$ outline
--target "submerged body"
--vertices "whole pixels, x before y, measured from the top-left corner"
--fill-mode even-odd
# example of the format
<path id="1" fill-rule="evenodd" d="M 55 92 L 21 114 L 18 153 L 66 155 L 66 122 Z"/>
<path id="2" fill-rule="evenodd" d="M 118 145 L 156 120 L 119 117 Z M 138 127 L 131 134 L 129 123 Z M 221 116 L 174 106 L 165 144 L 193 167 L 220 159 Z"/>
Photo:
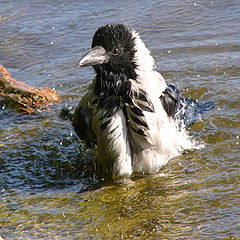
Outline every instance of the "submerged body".
<path id="1" fill-rule="evenodd" d="M 81 100 L 74 114 L 73 121 L 74 128 L 78 135 L 85 145 L 95 150 L 100 172 L 104 176 L 109 176 L 114 178 L 131 175 L 133 172 L 138 173 L 153 173 L 158 171 L 167 163 L 169 159 L 181 153 L 184 149 L 193 147 L 193 144 L 183 129 L 179 129 L 179 114 L 186 105 L 183 98 L 180 96 L 173 86 L 168 86 L 161 74 L 153 70 L 154 65 L 154 61 L 148 50 L 138 34 L 133 30 L 121 24 L 115 25 L 107 25 L 98 29 L 93 38 L 92 49 L 89 53 L 80 60 L 79 66 L 93 66 L 96 72 L 96 75 L 86 94 Z"/>

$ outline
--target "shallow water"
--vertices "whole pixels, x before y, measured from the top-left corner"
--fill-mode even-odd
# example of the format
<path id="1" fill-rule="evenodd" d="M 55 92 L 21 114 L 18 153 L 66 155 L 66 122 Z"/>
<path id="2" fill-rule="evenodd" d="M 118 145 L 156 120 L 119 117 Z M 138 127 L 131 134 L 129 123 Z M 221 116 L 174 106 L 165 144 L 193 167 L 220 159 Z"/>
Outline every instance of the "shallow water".
<path id="1" fill-rule="evenodd" d="M 0 235 L 6 239 L 240 239 L 240 208 L 239 163 L 240 149 L 239 142 L 240 128 L 240 0 L 225 1 L 189 1 L 94 1 L 83 3 L 79 1 L 22 1 L 0 1 L 0 63 L 6 67 L 16 79 L 38 87 L 48 86 L 56 89 L 62 99 L 62 103 L 55 105 L 49 113 L 43 113 L 37 116 L 26 116 L 4 109 L 0 110 Z M 156 69 L 161 72 L 167 81 L 176 84 L 183 94 L 199 100 L 214 100 L 217 106 L 200 121 L 189 128 L 189 132 L 196 140 L 205 144 L 204 148 L 184 154 L 172 160 L 158 175 L 133 178 L 131 183 L 120 185 L 101 181 L 95 173 L 92 155 L 84 149 L 76 136 L 70 123 L 59 118 L 59 113 L 63 106 L 75 107 L 93 77 L 93 72 L 90 68 L 76 69 L 78 60 L 90 45 L 92 36 L 99 26 L 110 22 L 123 22 L 135 28 L 151 50 L 156 62 Z"/>

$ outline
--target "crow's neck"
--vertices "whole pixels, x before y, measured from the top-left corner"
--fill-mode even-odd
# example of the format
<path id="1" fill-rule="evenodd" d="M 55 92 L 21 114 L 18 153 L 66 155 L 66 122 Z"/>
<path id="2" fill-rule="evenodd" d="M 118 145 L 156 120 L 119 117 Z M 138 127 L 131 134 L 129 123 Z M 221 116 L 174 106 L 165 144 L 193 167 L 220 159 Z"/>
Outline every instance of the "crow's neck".
<path id="1" fill-rule="evenodd" d="M 124 69 L 108 70 L 110 69 L 100 67 L 100 68 L 95 69 L 96 73 L 97 73 L 96 78 L 96 83 L 95 88 L 94 90 L 96 94 L 102 97 L 116 96 L 117 97 L 124 97 L 129 94 L 131 87 L 131 83 L 128 79 L 136 80 L 137 76 L 135 71 L 133 70 L 135 69 Z"/>

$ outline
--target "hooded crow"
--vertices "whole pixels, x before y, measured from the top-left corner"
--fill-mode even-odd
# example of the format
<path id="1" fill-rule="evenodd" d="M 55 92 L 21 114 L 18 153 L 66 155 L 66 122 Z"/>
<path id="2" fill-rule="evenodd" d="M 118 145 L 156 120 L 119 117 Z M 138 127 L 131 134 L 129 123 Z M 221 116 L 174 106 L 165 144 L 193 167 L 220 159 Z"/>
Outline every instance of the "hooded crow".
<path id="1" fill-rule="evenodd" d="M 100 27 L 93 37 L 91 49 L 79 62 L 78 67 L 91 66 L 95 69 L 96 75 L 87 92 L 82 98 L 73 116 L 73 126 L 77 134 L 84 144 L 95 152 L 100 174 L 104 177 L 116 178 L 129 176 L 133 173 L 153 173 L 158 171 L 167 163 L 169 159 L 178 155 L 185 149 L 193 148 L 194 144 L 183 128 L 179 127 L 180 123 L 191 124 L 205 111 L 212 108 L 211 102 L 203 106 L 193 99 L 181 97 L 177 89 L 172 85 L 167 85 L 161 74 L 154 70 L 154 59 L 136 31 L 122 24 L 113 24 Z"/>

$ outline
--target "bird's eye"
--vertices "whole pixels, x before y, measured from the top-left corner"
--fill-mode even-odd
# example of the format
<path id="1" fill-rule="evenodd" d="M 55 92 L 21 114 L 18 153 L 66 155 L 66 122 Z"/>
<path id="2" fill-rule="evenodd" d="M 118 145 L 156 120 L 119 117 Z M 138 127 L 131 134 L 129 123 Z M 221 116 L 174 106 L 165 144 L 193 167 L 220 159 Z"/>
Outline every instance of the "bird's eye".
<path id="1" fill-rule="evenodd" d="M 113 55 L 118 55 L 120 53 L 120 49 L 118 48 L 114 48 L 112 51 Z"/>

